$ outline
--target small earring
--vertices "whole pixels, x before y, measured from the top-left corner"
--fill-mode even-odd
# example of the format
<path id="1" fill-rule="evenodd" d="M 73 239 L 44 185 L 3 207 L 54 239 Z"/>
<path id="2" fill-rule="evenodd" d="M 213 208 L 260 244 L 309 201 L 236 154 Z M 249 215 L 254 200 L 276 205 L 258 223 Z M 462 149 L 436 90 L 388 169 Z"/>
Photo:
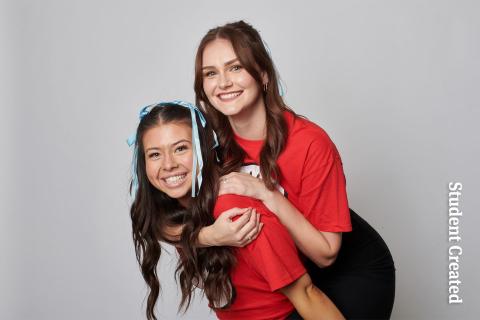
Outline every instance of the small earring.
<path id="1" fill-rule="evenodd" d="M 266 92 L 268 88 L 268 82 L 266 83 L 264 83 L 263 87 L 263 91 Z"/>

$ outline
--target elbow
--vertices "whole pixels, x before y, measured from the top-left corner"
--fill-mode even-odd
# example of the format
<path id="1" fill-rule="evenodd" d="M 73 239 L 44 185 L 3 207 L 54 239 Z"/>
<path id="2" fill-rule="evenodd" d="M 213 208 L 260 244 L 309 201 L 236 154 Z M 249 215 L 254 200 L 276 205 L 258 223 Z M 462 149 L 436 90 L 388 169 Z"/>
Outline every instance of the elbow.
<path id="1" fill-rule="evenodd" d="M 331 256 L 326 259 L 325 263 L 325 267 L 329 267 L 329 266 L 333 265 L 337 258 L 338 254 L 335 254 Z"/>
<path id="2" fill-rule="evenodd" d="M 335 252 L 334 254 L 326 256 L 324 255 L 316 257 L 313 259 L 311 260 L 320 268 L 325 268 L 330 266 L 333 265 L 337 258 L 338 254 L 338 252 Z"/>
<path id="3" fill-rule="evenodd" d="M 324 305 L 329 302 L 329 298 L 326 296 L 324 292 L 320 290 L 312 283 L 310 283 L 304 288 L 305 292 L 306 300 L 312 305 Z"/>
<path id="4" fill-rule="evenodd" d="M 326 241 L 327 239 L 327 247 L 324 242 L 322 246 L 321 245 L 322 250 L 312 250 L 311 247 L 309 251 L 313 254 L 309 255 L 310 259 L 320 268 L 325 268 L 330 266 L 334 264 L 336 260 L 340 250 L 341 246 L 341 233 L 327 233 L 323 236 Z M 319 245 L 316 246 L 319 247 Z"/>
<path id="5" fill-rule="evenodd" d="M 305 289 L 305 294 L 309 301 L 312 301 L 314 296 L 315 296 L 316 292 L 316 288 L 312 282 L 311 282 L 305 286 L 304 291 Z"/>

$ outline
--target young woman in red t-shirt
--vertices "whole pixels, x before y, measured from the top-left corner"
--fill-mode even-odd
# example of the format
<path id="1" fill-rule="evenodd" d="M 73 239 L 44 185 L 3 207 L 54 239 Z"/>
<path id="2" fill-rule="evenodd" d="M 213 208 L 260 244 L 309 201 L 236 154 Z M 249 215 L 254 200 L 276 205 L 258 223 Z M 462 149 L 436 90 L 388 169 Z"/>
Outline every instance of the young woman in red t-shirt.
<path id="1" fill-rule="evenodd" d="M 298 248 L 305 257 L 309 272 L 317 286 L 323 289 L 347 318 L 389 318 L 393 306 L 395 287 L 395 272 L 393 260 L 386 244 L 375 230 L 348 207 L 342 163 L 334 144 L 323 130 L 306 119 L 295 114 L 284 102 L 279 91 L 277 75 L 272 61 L 258 32 L 245 22 L 240 21 L 212 29 L 201 40 L 195 59 L 195 80 L 196 104 L 203 106 L 219 137 L 226 168 L 233 172 L 221 178 L 220 194 L 239 194 L 259 199 L 276 215 L 289 232 Z M 212 242 L 215 234 L 208 229 L 201 235 L 204 243 Z"/>
<path id="2" fill-rule="evenodd" d="M 193 105 L 179 101 L 171 103 L 163 103 L 143 108 L 140 113 L 141 120 L 135 136 L 130 142 L 135 144 L 131 190 L 135 198 L 131 207 L 132 229 L 137 259 L 141 267 L 142 274 L 150 289 L 147 304 L 147 319 L 156 319 L 154 309 L 159 292 L 159 282 L 156 270 L 161 251 L 160 241 L 172 243 L 179 248 L 180 258 L 176 272 L 182 292 L 181 306 L 188 308 L 194 287 L 198 286 L 202 288 L 212 307 L 220 319 L 292 319 L 295 310 L 305 319 L 343 319 L 342 315 L 325 294 L 313 285 L 298 255 L 292 239 L 277 217 L 259 201 L 248 197 L 236 195 L 224 195 L 217 197 L 219 175 L 226 172 L 216 162 L 215 141 L 213 130 L 204 120 L 202 113 Z M 231 212 L 237 208 L 248 208 L 259 213 L 264 227 L 260 233 L 253 233 L 257 238 L 245 246 L 234 250 L 228 247 L 201 247 L 197 238 L 204 228 L 214 228 L 214 219 L 224 212 Z"/>

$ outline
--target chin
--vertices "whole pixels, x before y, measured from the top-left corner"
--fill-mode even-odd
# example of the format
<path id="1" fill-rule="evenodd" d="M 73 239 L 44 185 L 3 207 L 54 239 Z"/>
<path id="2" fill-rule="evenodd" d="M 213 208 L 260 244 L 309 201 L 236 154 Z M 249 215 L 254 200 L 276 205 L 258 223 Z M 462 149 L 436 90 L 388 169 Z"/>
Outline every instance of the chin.
<path id="1" fill-rule="evenodd" d="M 233 116 L 239 114 L 244 108 L 240 106 L 233 105 L 229 105 L 225 103 L 223 103 L 216 107 L 217 110 L 226 116 Z"/>
<path id="2" fill-rule="evenodd" d="M 190 189 L 186 190 L 184 190 L 180 191 L 180 190 L 172 192 L 167 193 L 167 194 L 170 198 L 179 199 L 185 197 L 190 191 Z"/>
<path id="3" fill-rule="evenodd" d="M 191 191 L 191 182 L 190 182 L 180 188 L 174 188 L 170 189 L 168 188 L 163 190 L 164 193 L 171 198 L 176 199 L 178 199 L 187 196 Z"/>

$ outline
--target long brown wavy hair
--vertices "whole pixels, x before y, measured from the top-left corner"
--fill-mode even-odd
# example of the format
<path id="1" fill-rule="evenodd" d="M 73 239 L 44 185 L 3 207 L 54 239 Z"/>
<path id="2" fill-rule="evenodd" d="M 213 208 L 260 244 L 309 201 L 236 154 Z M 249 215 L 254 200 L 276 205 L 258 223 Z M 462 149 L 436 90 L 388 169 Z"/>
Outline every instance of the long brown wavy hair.
<path id="1" fill-rule="evenodd" d="M 256 81 L 259 87 L 263 88 L 262 73 L 266 73 L 268 80 L 267 90 L 263 90 L 263 99 L 266 109 L 266 140 L 260 154 L 260 166 L 261 174 L 266 185 L 269 189 L 273 189 L 280 176 L 279 170 L 276 161 L 285 146 L 288 134 L 287 125 L 282 112 L 287 111 L 295 114 L 284 102 L 279 92 L 279 82 L 273 62 L 257 30 L 243 20 L 210 29 L 202 39 L 197 50 L 195 62 L 195 77 L 194 88 L 196 95 L 196 103 L 203 106 L 217 133 L 223 149 L 223 158 L 227 160 L 224 165 L 224 172 L 228 172 L 238 170 L 242 163 L 245 153 L 235 141 L 233 131 L 227 117 L 213 107 L 203 89 L 203 75 L 202 71 L 203 63 L 202 59 L 204 50 L 208 44 L 217 39 L 224 39 L 230 42 L 241 64 Z"/>
<path id="2" fill-rule="evenodd" d="M 197 238 L 201 228 L 213 223 L 214 219 L 212 214 L 217 194 L 217 179 L 219 175 L 215 155 L 212 128 L 208 125 L 203 129 L 197 115 L 196 119 L 198 126 L 204 166 L 203 171 L 203 181 L 197 197 L 193 199 L 191 208 L 183 208 L 179 202 L 152 186 L 147 177 L 143 141 L 143 137 L 148 130 L 154 127 L 173 122 L 186 124 L 191 127 L 191 117 L 189 109 L 173 104 L 154 108 L 142 118 L 137 129 L 135 147 L 138 151 L 134 166 L 138 179 L 138 187 L 130 211 L 132 223 L 132 234 L 137 260 L 140 266 L 143 277 L 149 288 L 146 312 L 147 319 L 156 320 L 154 308 L 160 292 L 160 283 L 156 269 L 161 255 L 161 247 L 159 240 L 182 246 L 180 257 L 175 273 L 181 287 L 182 297 L 179 309 L 188 310 L 194 289 L 197 285 L 202 284 L 204 292 L 213 307 L 228 305 L 234 296 L 234 290 L 229 277 L 229 273 L 235 262 L 234 253 L 227 247 L 197 248 Z M 184 225 L 181 240 L 176 243 L 172 243 L 164 231 L 165 227 Z"/>

